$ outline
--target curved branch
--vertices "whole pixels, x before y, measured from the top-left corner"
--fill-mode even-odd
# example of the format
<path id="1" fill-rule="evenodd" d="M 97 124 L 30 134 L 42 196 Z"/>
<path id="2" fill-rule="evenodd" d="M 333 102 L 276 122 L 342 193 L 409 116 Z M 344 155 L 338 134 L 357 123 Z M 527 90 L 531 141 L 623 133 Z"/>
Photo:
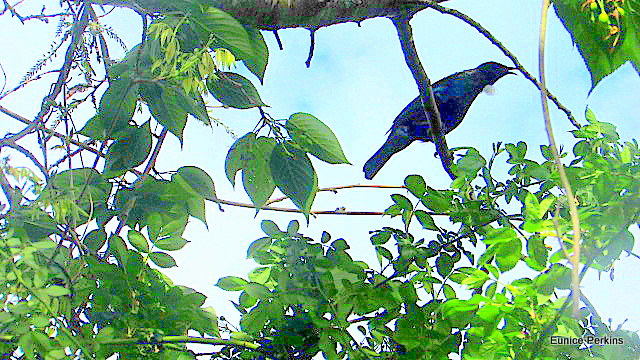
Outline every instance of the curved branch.
<path id="1" fill-rule="evenodd" d="M 474 28 L 492 43 L 502 51 L 504 55 L 510 59 L 518 70 L 541 91 L 543 91 L 546 95 L 556 106 L 559 109 L 565 113 L 572 125 L 578 128 L 582 127 L 577 122 L 569 109 L 559 102 L 557 98 L 546 89 L 547 88 L 530 74 L 519 61 L 513 53 L 512 53 L 483 26 L 468 16 L 454 9 L 447 8 L 438 4 L 439 1 L 429 0 L 419 0 L 421 1 L 438 12 L 456 17 Z"/>

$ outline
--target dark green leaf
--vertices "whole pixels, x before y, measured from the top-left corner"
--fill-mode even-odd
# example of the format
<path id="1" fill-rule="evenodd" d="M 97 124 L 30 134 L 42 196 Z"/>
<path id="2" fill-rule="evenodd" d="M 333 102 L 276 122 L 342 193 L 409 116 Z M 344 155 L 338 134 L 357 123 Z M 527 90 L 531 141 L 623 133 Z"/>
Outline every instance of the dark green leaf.
<path id="1" fill-rule="evenodd" d="M 261 32 L 255 28 L 249 25 L 244 25 L 245 29 L 249 35 L 251 43 L 253 47 L 253 56 L 243 59 L 243 61 L 249 70 L 258 77 L 261 83 L 263 82 L 264 75 L 268 61 L 269 54 L 267 45 Z"/>
<path id="2" fill-rule="evenodd" d="M 441 253 L 436 260 L 436 266 L 438 274 L 439 274 L 443 277 L 444 277 L 448 276 L 451 272 L 453 268 L 454 264 L 453 258 L 449 254 L 445 253 Z"/>
<path id="3" fill-rule="evenodd" d="M 149 253 L 149 258 L 158 266 L 162 268 L 167 268 L 176 267 L 177 265 L 175 261 L 172 256 L 166 253 L 162 252 L 154 252 L 150 254 Z"/>
<path id="4" fill-rule="evenodd" d="M 433 218 L 430 214 L 425 211 L 421 210 L 416 210 L 414 214 L 424 229 L 433 230 L 437 231 L 439 229 L 438 228 L 435 223 Z"/>
<path id="5" fill-rule="evenodd" d="M 175 174 L 172 177 L 172 181 L 180 185 L 182 189 L 194 195 L 196 195 L 205 199 L 213 201 L 217 200 L 214 183 L 210 176 L 203 170 L 194 166 L 183 166 L 177 170 Z"/>
<path id="6" fill-rule="evenodd" d="M 255 133 L 250 132 L 238 139 L 231 147 L 227 154 L 225 162 L 225 172 L 228 179 L 232 185 L 235 185 L 235 178 L 238 171 L 245 168 L 249 159 L 252 155 L 252 149 L 257 141 Z"/>
<path id="7" fill-rule="evenodd" d="M 122 175 L 125 172 L 142 164 L 151 152 L 152 139 L 149 120 L 145 124 L 139 127 L 131 127 L 109 147 L 106 158 L 105 173 L 105 177 L 110 178 Z"/>
<path id="8" fill-rule="evenodd" d="M 109 87 L 103 95 L 100 102 L 98 112 L 80 131 L 80 133 L 97 140 L 111 139 L 115 138 L 116 133 L 127 128 L 129 122 L 133 116 L 136 105 L 138 93 L 138 85 L 133 82 L 131 78 L 125 77 L 111 82 Z"/>
<path id="9" fill-rule="evenodd" d="M 241 75 L 229 72 L 219 72 L 215 74 L 219 78 L 207 80 L 207 87 L 214 98 L 224 105 L 232 108 L 245 109 L 262 106 L 267 106 L 262 101 L 255 86 L 247 79 Z"/>
<path id="10" fill-rule="evenodd" d="M 282 144 L 278 144 L 274 148 L 271 159 L 271 168 L 273 179 L 276 185 L 286 196 L 290 198 L 297 207 L 302 210 L 308 215 L 317 190 L 317 175 L 310 160 L 304 152 L 293 147 Z"/>
<path id="11" fill-rule="evenodd" d="M 187 119 L 187 111 L 183 110 L 184 94 L 175 87 L 162 82 L 155 82 L 151 83 L 145 83 L 140 86 L 140 93 L 142 98 L 148 106 L 149 110 L 157 122 L 164 126 L 182 142 L 183 138 L 183 133 Z"/>
<path id="12" fill-rule="evenodd" d="M 84 238 L 82 242 L 87 248 L 91 254 L 95 254 L 98 250 L 102 248 L 106 242 L 106 232 L 101 228 L 99 229 L 95 229 L 89 232 Z"/>

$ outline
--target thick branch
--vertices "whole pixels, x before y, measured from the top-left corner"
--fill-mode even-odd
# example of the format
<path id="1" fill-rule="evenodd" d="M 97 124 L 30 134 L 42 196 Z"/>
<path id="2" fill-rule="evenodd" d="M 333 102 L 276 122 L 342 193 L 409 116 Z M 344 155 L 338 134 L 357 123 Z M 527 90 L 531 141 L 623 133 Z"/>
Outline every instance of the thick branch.
<path id="1" fill-rule="evenodd" d="M 354 22 L 358 23 L 368 19 L 379 17 L 395 17 L 400 15 L 400 11 L 406 11 L 410 16 L 428 7 L 415 0 L 293 0 L 290 6 L 271 0 L 212 0 L 212 5 L 225 11 L 243 23 L 253 25 L 262 30 L 274 30 L 300 27 L 313 29 L 341 23 Z M 155 0 L 94 0 L 95 4 L 111 5 L 121 7 L 126 7 L 149 14 L 164 12 L 171 10 L 180 10 L 175 8 L 161 8 Z M 435 0 L 442 3 L 447 0 Z"/>
<path id="2" fill-rule="evenodd" d="M 430 122 L 431 135 L 440 159 L 444 168 L 452 180 L 456 178 L 451 169 L 452 158 L 442 132 L 442 122 L 438 107 L 433 92 L 432 85 L 421 63 L 413 40 L 412 31 L 409 21 L 410 17 L 401 17 L 392 19 L 396 28 L 406 62 L 411 71 L 419 90 L 421 102 L 427 118 Z"/>

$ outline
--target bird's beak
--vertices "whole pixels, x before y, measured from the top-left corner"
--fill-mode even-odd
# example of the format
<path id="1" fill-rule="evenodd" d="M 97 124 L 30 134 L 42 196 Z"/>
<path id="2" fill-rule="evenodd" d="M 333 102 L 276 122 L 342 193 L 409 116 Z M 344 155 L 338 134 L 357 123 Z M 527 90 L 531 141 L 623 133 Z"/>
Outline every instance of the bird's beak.
<path id="1" fill-rule="evenodd" d="M 506 73 L 509 74 L 517 75 L 517 73 L 515 71 L 519 70 L 515 67 L 509 67 L 508 70 L 510 70 Z"/>

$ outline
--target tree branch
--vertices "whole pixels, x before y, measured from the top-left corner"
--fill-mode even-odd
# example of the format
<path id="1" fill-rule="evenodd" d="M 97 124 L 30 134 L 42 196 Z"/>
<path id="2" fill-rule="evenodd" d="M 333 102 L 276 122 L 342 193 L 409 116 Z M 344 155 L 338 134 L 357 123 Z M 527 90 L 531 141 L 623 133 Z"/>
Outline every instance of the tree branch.
<path id="1" fill-rule="evenodd" d="M 513 53 L 512 53 L 483 26 L 468 16 L 454 9 L 447 8 L 438 4 L 441 1 L 427 0 L 420 0 L 438 12 L 456 17 L 469 25 L 475 29 L 480 33 L 499 49 L 512 61 L 517 69 L 531 82 L 541 91 L 543 91 L 546 95 L 557 107 L 559 109 L 565 113 L 569 120 L 576 128 L 580 128 L 580 126 L 575 119 L 569 109 L 559 102 L 557 98 L 546 89 L 545 85 L 541 83 L 526 70 Z"/>
<path id="2" fill-rule="evenodd" d="M 442 122 L 438 107 L 433 92 L 432 85 L 421 63 L 413 40 L 412 31 L 409 21 L 411 17 L 405 16 L 392 18 L 392 20 L 396 28 L 406 62 L 411 71 L 419 90 L 421 100 L 425 114 L 430 123 L 430 128 L 431 134 L 444 169 L 453 181 L 455 177 L 451 169 L 452 157 L 442 133 Z"/>

